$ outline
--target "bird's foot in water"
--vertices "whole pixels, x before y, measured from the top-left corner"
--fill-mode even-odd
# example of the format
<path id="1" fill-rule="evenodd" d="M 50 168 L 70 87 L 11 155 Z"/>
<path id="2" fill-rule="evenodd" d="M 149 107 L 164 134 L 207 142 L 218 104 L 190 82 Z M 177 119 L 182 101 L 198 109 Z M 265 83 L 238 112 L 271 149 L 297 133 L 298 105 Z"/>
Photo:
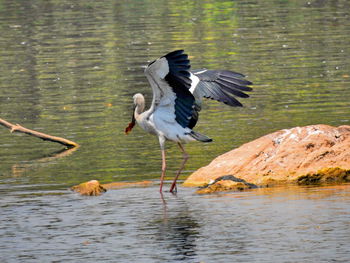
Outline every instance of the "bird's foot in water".
<path id="1" fill-rule="evenodd" d="M 173 184 L 170 188 L 169 192 L 173 193 L 174 194 L 178 193 L 177 192 L 177 188 L 176 184 Z"/>

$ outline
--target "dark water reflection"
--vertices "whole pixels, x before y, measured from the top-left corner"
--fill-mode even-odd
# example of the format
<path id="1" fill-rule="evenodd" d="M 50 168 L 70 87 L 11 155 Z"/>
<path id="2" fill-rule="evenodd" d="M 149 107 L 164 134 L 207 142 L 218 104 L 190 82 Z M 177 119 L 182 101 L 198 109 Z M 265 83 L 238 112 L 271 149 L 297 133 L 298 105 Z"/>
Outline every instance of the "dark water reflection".
<path id="1" fill-rule="evenodd" d="M 195 240 L 199 237 L 199 226 L 197 221 L 191 216 L 191 212 L 185 199 L 175 197 L 177 202 L 175 209 L 171 206 L 169 211 L 168 203 L 173 204 L 173 200 L 166 200 L 164 196 L 161 197 L 163 204 L 163 216 L 161 220 L 155 220 L 152 225 L 157 229 L 155 241 L 160 244 L 162 248 L 169 254 L 160 259 L 165 261 L 171 258 L 177 261 L 186 261 L 197 257 Z"/>
<path id="2" fill-rule="evenodd" d="M 337 126 L 350 123 L 350 59 L 350 9 L 348 1 L 278 1 L 171 1 L 154 0 L 130 1 L 62 1 L 50 0 L 0 1 L 0 118 L 31 128 L 78 142 L 82 146 L 74 152 L 62 152 L 62 146 L 17 134 L 12 134 L 0 126 L 0 185 L 1 197 L 0 252 L 1 262 L 102 261 L 137 262 L 226 262 L 228 258 L 238 262 L 345 262 L 348 257 L 349 225 L 349 188 L 290 189 L 201 197 L 193 195 L 191 189 L 180 189 L 178 197 L 165 194 L 165 206 L 155 188 L 114 190 L 99 198 L 81 198 L 64 189 L 92 178 L 103 182 L 159 179 L 160 155 L 157 140 L 137 129 L 128 137 L 122 133 L 131 116 L 131 95 L 140 91 L 151 101 L 151 91 L 143 74 L 143 67 L 151 60 L 173 49 L 183 48 L 189 53 L 194 69 L 202 67 L 231 69 L 244 73 L 255 83 L 251 98 L 243 102 L 245 108 L 235 109 L 210 101 L 204 106 L 197 130 L 213 138 L 215 143 L 187 145 L 187 150 L 191 156 L 182 179 L 220 154 L 267 133 L 284 128 L 321 123 Z M 172 177 L 182 159 L 176 145 L 168 144 L 169 167 L 168 180 Z"/>

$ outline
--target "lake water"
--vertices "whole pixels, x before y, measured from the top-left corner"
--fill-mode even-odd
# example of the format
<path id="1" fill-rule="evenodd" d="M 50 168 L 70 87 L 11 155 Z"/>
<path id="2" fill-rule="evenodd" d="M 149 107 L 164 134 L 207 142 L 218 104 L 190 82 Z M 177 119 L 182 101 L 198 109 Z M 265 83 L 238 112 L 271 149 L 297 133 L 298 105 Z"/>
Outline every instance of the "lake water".
<path id="1" fill-rule="evenodd" d="M 96 262 L 167 262 L 330 262 L 346 262 L 349 257 L 350 187 L 346 185 L 337 187 L 260 189 L 243 193 L 234 193 L 210 196 L 196 196 L 193 189 L 180 187 L 177 197 L 165 192 L 163 201 L 156 186 L 109 191 L 99 198 L 81 197 L 67 189 L 71 186 L 94 178 L 102 182 L 152 180 L 159 182 L 161 158 L 157 139 L 137 128 L 128 136 L 124 136 L 124 129 L 131 117 L 133 93 L 142 92 L 150 102 L 152 94 L 142 70 L 148 62 L 174 49 L 184 49 L 190 56 L 192 68 L 228 69 L 244 73 L 254 84 L 250 99 L 242 99 L 243 108 L 234 108 L 211 101 L 205 103 L 196 130 L 214 139 L 214 143 L 185 145 L 190 157 L 181 180 L 219 155 L 253 139 L 279 129 L 321 123 L 336 126 L 350 124 L 350 9 L 348 1 L 280 1 L 173 1 L 148 0 L 140 1 L 54 1 L 0 1 L 0 118 L 33 129 L 75 141 L 81 145 L 78 150 L 65 152 L 62 146 L 21 134 L 12 134 L 0 126 L 0 262 Z M 171 180 L 181 162 L 181 154 L 176 145 L 167 143 L 168 169 L 167 180 Z"/>
<path id="2" fill-rule="evenodd" d="M 350 254 L 349 240 L 350 236 L 350 185 L 343 186 L 316 188 L 284 188 L 260 189 L 248 192 L 203 196 L 193 195 L 193 189 L 180 188 L 177 196 L 164 192 L 164 201 L 159 194 L 158 187 L 138 188 L 109 191 L 101 197 L 86 198 L 64 190 L 38 190 L 32 186 L 12 189 L 11 193 L 2 195 L 1 211 L 0 246 L 2 262 L 188 262 L 347 262 Z"/>

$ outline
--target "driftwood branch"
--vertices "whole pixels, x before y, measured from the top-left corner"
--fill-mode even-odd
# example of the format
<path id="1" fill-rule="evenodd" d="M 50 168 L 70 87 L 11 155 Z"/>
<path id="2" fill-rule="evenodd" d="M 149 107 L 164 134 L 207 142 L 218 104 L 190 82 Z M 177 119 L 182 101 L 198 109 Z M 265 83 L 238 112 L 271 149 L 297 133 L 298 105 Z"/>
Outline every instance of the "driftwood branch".
<path id="1" fill-rule="evenodd" d="M 1 125 L 9 129 L 10 129 L 11 134 L 13 132 L 18 132 L 23 133 L 42 139 L 42 140 L 56 142 L 66 146 L 70 148 L 79 146 L 80 145 L 74 142 L 60 137 L 54 136 L 49 135 L 44 133 L 29 129 L 26 128 L 18 124 L 13 124 L 4 120 L 0 118 L 0 125 Z"/>

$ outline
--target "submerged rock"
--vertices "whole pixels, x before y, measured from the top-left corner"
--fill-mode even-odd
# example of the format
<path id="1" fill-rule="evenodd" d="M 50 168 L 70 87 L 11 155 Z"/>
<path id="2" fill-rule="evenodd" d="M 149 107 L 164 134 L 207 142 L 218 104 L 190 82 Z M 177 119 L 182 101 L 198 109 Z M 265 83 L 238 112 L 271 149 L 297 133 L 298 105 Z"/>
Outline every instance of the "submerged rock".
<path id="1" fill-rule="evenodd" d="M 97 180 L 90 180 L 92 181 L 85 182 L 75 186 L 71 187 L 72 190 L 82 195 L 93 196 L 97 196 L 107 191 Z"/>
<path id="2" fill-rule="evenodd" d="M 257 188 L 257 186 L 253 184 L 249 183 L 242 179 L 234 177 L 235 176 L 229 175 L 225 175 L 227 176 L 222 176 L 216 179 L 212 182 L 206 186 L 202 187 L 195 192 L 198 194 L 208 194 L 217 192 L 230 191 L 242 191 L 254 188 Z"/>
<path id="3" fill-rule="evenodd" d="M 149 181 L 131 182 L 115 182 L 104 184 L 100 184 L 99 181 L 95 180 L 90 180 L 92 181 L 85 182 L 75 186 L 71 187 L 71 191 L 72 190 L 82 195 L 93 196 L 97 196 L 102 194 L 111 189 L 117 189 L 129 187 L 144 187 L 148 186 L 154 182 Z"/>
<path id="4" fill-rule="evenodd" d="M 285 183 L 296 183 L 300 184 L 321 183 L 334 183 L 349 182 L 350 162 L 350 126 L 345 126 L 334 127 L 326 125 L 311 125 L 313 126 L 299 127 L 277 131 L 245 144 L 238 148 L 224 154 L 216 158 L 207 166 L 201 168 L 195 172 L 184 182 L 184 186 L 200 186 L 207 185 L 210 181 L 225 175 L 233 175 L 238 178 L 243 179 L 247 182 L 262 186 Z"/>

